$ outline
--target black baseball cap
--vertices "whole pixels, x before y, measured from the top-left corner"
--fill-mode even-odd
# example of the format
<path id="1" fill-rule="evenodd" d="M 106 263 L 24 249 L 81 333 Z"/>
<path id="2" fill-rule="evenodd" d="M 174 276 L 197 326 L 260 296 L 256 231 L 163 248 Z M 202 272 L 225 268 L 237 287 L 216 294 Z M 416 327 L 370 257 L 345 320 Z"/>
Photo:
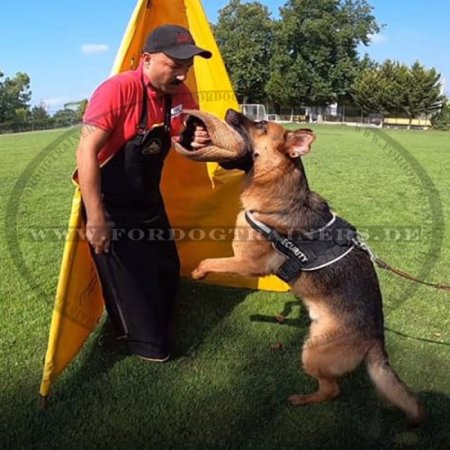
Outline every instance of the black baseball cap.
<path id="1" fill-rule="evenodd" d="M 143 51 L 149 53 L 157 53 L 161 52 L 172 58 L 181 59 L 189 59 L 197 55 L 208 59 L 212 56 L 211 52 L 196 46 L 191 34 L 186 28 L 176 25 L 167 24 L 156 28 L 148 37 L 145 45 Z"/>

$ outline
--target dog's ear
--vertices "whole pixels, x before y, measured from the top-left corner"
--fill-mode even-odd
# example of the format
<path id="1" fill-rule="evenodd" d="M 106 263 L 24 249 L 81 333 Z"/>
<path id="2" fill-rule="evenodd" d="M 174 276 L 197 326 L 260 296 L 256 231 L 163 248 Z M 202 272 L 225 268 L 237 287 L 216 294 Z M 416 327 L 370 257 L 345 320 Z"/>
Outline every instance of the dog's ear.
<path id="1" fill-rule="evenodd" d="M 287 132 L 286 141 L 286 150 L 289 157 L 294 158 L 298 158 L 306 154 L 310 151 L 312 143 L 315 141 L 316 137 L 312 130 L 308 129 L 300 129 L 293 132 Z"/>

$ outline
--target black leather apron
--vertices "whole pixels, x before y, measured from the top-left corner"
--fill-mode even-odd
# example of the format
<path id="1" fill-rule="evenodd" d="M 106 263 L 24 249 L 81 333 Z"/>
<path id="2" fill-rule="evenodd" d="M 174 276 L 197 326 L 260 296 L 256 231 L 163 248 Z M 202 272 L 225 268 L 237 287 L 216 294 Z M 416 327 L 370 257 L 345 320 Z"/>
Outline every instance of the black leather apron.
<path id="1" fill-rule="evenodd" d="M 170 238 L 170 224 L 165 210 L 160 188 L 161 174 L 165 159 L 170 149 L 171 98 L 167 95 L 165 99 L 165 124 L 146 131 L 147 117 L 147 89 L 144 85 L 143 109 L 137 135 L 125 144 L 101 169 L 101 191 L 108 221 L 112 229 L 111 243 L 109 253 L 98 255 L 92 252 L 101 282 L 106 306 L 109 316 L 126 338 L 131 351 L 144 357 L 163 359 L 169 355 L 169 328 L 179 280 L 179 261 L 175 244 Z"/>

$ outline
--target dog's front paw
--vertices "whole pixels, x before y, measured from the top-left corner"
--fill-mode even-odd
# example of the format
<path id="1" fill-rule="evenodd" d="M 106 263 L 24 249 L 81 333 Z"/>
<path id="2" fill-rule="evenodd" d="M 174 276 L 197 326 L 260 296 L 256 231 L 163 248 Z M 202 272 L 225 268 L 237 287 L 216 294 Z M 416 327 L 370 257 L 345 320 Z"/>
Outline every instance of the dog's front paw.
<path id="1" fill-rule="evenodd" d="M 192 271 L 191 275 L 194 280 L 199 280 L 204 279 L 207 275 L 207 271 L 205 271 L 202 267 L 202 263 L 200 263 L 197 268 Z"/>

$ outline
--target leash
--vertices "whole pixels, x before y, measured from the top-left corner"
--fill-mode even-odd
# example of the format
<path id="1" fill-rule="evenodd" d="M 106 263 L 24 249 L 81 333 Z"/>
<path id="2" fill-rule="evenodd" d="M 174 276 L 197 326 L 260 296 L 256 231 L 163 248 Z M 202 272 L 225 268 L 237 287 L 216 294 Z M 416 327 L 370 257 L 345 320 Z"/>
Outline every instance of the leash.
<path id="1" fill-rule="evenodd" d="M 427 282 L 390 265 L 376 255 L 353 226 L 341 218 L 332 213 L 332 219 L 320 229 L 307 233 L 308 237 L 294 240 L 278 233 L 276 229 L 270 227 L 255 218 L 252 211 L 245 211 L 245 219 L 251 227 L 266 238 L 278 252 L 287 257 L 286 261 L 280 266 L 275 274 L 285 282 L 289 282 L 298 277 L 301 272 L 318 270 L 333 264 L 344 257 L 356 247 L 367 253 L 374 264 L 380 268 L 391 272 L 407 280 L 445 291 L 450 292 L 450 285 Z M 342 234 L 338 231 L 346 231 L 346 237 Z M 323 237 L 328 239 L 320 239 Z"/>
<path id="2" fill-rule="evenodd" d="M 433 283 L 421 280 L 399 269 L 394 268 L 394 267 L 387 263 L 377 256 L 365 242 L 361 241 L 361 237 L 357 237 L 359 238 L 353 240 L 354 244 L 359 248 L 363 250 L 368 253 L 373 263 L 377 265 L 380 268 L 391 272 L 401 277 L 414 282 L 432 287 L 439 290 L 450 291 L 450 285 L 447 285 L 439 283 Z"/>

